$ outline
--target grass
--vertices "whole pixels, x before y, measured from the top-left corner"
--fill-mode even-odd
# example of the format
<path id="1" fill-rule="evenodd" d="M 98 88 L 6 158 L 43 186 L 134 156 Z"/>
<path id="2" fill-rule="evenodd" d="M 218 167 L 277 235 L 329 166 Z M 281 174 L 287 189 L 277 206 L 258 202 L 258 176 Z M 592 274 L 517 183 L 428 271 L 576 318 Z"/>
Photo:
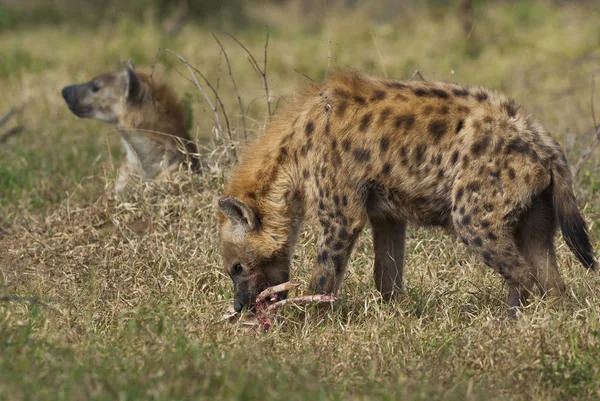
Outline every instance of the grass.
<path id="1" fill-rule="evenodd" d="M 218 48 L 208 29 L 191 23 L 177 37 L 165 37 L 155 23 L 125 18 L 88 30 L 76 25 L 30 27 L 0 32 L 0 115 L 14 105 L 25 105 L 19 119 L 29 130 L 0 147 L 0 400 L 35 399 L 274 399 L 536 400 L 597 399 L 600 395 L 600 312 L 597 274 L 585 272 L 559 240 L 559 259 L 569 290 L 566 300 L 552 306 L 537 297 L 517 322 L 506 321 L 505 286 L 456 240 L 438 232 L 412 229 L 407 244 L 406 294 L 397 304 L 382 303 L 371 282 L 372 254 L 369 232 L 364 232 L 353 256 L 339 302 L 327 309 L 290 309 L 282 312 L 284 323 L 263 334 L 248 333 L 240 325 L 218 322 L 221 314 L 232 298 L 231 283 L 222 270 L 217 249 L 214 207 L 228 169 L 214 159 L 214 169 L 199 178 L 186 176 L 139 189 L 127 203 L 115 199 L 110 189 L 119 155 L 118 133 L 106 125 L 74 119 L 59 97 L 62 86 L 118 67 L 118 59 L 132 57 L 140 66 L 153 63 L 158 46 L 168 47 L 199 66 L 213 82 L 217 79 L 238 140 L 242 138 L 237 102 Z M 394 15 L 375 6 L 344 13 L 334 8 L 301 18 L 293 7 L 255 4 L 247 11 L 254 25 L 238 28 L 236 34 L 262 60 L 265 22 L 271 29 L 268 72 L 272 96 L 290 95 L 307 81 L 295 68 L 320 81 L 329 65 L 354 66 L 377 74 L 408 78 L 417 67 L 427 79 L 445 79 L 500 89 L 530 107 L 566 149 L 571 164 L 576 162 L 591 138 L 590 80 L 600 58 L 597 7 L 569 3 L 558 9 L 543 1 L 511 4 L 477 3 L 473 33 L 467 38 L 451 9 L 409 7 Z M 193 134 L 207 150 L 216 149 L 213 116 L 193 86 L 178 74 L 186 71 L 174 57 L 159 52 L 157 72 L 192 100 Z M 252 134 L 264 128 L 265 99 L 261 83 L 240 50 L 224 38 Z M 595 247 L 600 249 L 600 159 L 596 150 L 577 182 L 576 191 L 591 226 Z M 315 257 L 315 237 L 310 225 L 299 241 L 293 263 L 293 278 L 306 283 Z"/>

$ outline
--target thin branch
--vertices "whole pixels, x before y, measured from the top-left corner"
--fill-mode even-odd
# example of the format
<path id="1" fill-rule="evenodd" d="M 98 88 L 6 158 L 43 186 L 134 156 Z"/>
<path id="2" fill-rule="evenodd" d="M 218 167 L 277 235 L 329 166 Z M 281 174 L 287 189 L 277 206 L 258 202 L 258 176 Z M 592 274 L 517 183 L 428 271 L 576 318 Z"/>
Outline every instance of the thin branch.
<path id="1" fill-rule="evenodd" d="M 294 71 L 299 74 L 303 76 L 313 82 L 314 82 L 316 81 L 309 76 L 301 71 L 297 70 L 299 69 L 294 68 Z"/>
<path id="2" fill-rule="evenodd" d="M 419 78 L 423 81 L 426 81 L 419 71 L 418 68 L 411 76 L 409 79 L 409 81 L 413 80 L 416 76 L 421 77 Z"/>
<path id="3" fill-rule="evenodd" d="M 263 69 L 261 69 L 255 57 L 242 42 L 230 33 L 225 31 L 220 31 L 224 34 L 228 36 L 232 39 L 247 53 L 249 62 L 251 64 L 262 79 L 266 95 L 268 114 L 268 120 L 270 120 L 272 113 L 269 92 L 267 76 L 267 67 L 268 45 L 270 33 L 267 26 L 266 33 L 266 38 L 264 50 L 264 57 Z"/>
<path id="4" fill-rule="evenodd" d="M 26 129 L 22 126 L 17 126 L 0 135 L 0 144 L 2 144 L 6 142 L 9 138 L 18 134 L 24 131 Z"/>
<path id="5" fill-rule="evenodd" d="M 592 118 L 594 126 L 594 138 L 591 142 L 586 149 L 584 153 L 576 165 L 573 175 L 577 177 L 581 170 L 584 164 L 588 161 L 596 147 L 600 144 L 600 126 L 598 126 L 595 114 L 594 95 L 595 79 L 595 75 L 592 75 L 591 100 L 591 110 Z"/>
<path id="6" fill-rule="evenodd" d="M 247 135 L 246 124 L 243 107 L 241 97 L 240 97 L 229 60 L 228 56 L 222 44 L 214 33 L 211 34 L 219 45 L 225 58 L 229 73 L 233 86 L 235 92 L 237 97 L 241 116 L 243 128 L 244 138 L 245 144 L 248 144 Z"/>
<path id="7" fill-rule="evenodd" d="M 196 86 L 202 93 L 214 112 L 217 120 L 217 124 L 222 137 L 223 132 L 217 110 L 206 93 L 198 82 L 194 73 L 195 71 L 201 77 L 214 94 L 219 105 L 220 105 L 227 128 L 229 139 L 233 143 L 233 139 L 232 132 L 228 117 L 221 99 L 213 86 L 203 73 L 189 63 L 180 55 L 174 52 L 169 49 L 165 48 L 165 51 L 175 56 L 186 65 L 187 68 L 194 80 Z M 232 151 L 235 161 L 237 161 L 237 153 L 233 145 Z"/>
<path id="8" fill-rule="evenodd" d="M 379 57 L 380 61 L 384 74 L 385 78 L 388 78 L 387 71 L 384 63 L 383 58 L 378 45 L 374 34 L 372 30 L 371 29 L 370 33 L 372 37 L 373 42 Z"/>
<path id="9" fill-rule="evenodd" d="M 11 108 L 5 116 L 0 119 L 0 127 L 2 127 L 17 111 L 15 107 Z"/>

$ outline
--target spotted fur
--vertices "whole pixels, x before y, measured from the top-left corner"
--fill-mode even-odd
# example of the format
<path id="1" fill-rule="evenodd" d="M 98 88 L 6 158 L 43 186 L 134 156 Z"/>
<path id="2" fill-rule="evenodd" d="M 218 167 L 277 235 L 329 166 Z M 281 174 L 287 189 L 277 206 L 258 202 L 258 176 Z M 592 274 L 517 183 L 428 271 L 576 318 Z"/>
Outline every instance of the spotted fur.
<path id="1" fill-rule="evenodd" d="M 245 151 L 242 162 L 231 172 L 219 206 L 221 252 L 226 270 L 233 278 L 236 308 L 252 304 L 255 295 L 266 286 L 288 280 L 290 260 L 302 222 L 312 214 L 320 224 L 317 257 L 311 279 L 311 289 L 320 293 L 335 293 L 341 284 L 348 260 L 358 235 L 368 221 L 372 225 L 375 251 L 374 283 L 385 299 L 391 299 L 401 289 L 406 225 L 442 227 L 456 235 L 508 282 L 510 310 L 524 303 L 536 283 L 544 293 L 560 297 L 566 289 L 556 264 L 554 240 L 557 223 L 580 261 L 589 268 L 596 266 L 585 225 L 571 188 L 571 175 L 562 149 L 543 127 L 520 106 L 503 95 L 481 88 L 473 88 L 449 83 L 403 82 L 376 78 L 356 72 L 337 72 L 323 84 L 312 86 L 299 95 L 271 123 L 266 133 Z"/>

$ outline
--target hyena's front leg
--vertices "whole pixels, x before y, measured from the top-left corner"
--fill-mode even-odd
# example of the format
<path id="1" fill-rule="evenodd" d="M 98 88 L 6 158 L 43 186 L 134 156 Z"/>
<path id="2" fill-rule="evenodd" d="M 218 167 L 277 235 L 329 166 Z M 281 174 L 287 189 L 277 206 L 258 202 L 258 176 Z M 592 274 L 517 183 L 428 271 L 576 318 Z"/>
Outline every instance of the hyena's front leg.
<path id="1" fill-rule="evenodd" d="M 127 185 L 130 177 L 130 175 L 134 173 L 134 168 L 129 159 L 125 158 L 122 162 L 118 170 L 118 173 L 115 185 L 115 192 L 118 194 L 122 194 Z"/>
<path id="2" fill-rule="evenodd" d="M 341 207 L 341 201 L 337 201 L 334 211 L 325 210 L 321 202 L 319 213 L 319 219 L 322 230 L 318 243 L 317 260 L 313 269 L 310 285 L 310 290 L 315 293 L 335 294 L 339 288 L 343 279 L 347 264 L 357 238 L 367 219 L 361 213 L 353 214 L 359 217 L 352 217 L 351 210 L 361 210 L 357 208 L 346 208 L 345 212 Z M 339 198 L 334 196 L 334 200 Z"/>
<path id="3" fill-rule="evenodd" d="M 384 300 L 389 301 L 400 293 L 402 286 L 402 280 L 405 249 L 406 222 L 400 221 L 370 218 L 373 234 L 373 239 L 375 255 L 374 276 L 376 287 L 380 292 Z"/>

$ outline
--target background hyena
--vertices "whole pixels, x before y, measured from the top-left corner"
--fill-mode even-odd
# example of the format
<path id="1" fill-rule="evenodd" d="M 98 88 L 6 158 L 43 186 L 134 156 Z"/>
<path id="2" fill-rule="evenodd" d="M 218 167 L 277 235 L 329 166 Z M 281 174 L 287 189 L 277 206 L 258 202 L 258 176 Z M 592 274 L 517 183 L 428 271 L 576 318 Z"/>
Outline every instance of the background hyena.
<path id="1" fill-rule="evenodd" d="M 178 150 L 178 142 L 182 142 L 189 152 L 196 152 L 188 135 L 186 127 L 186 107 L 167 84 L 157 81 L 155 77 L 129 64 L 123 71 L 102 74 L 83 84 L 73 85 L 63 88 L 62 94 L 70 110 L 79 117 L 93 119 L 115 124 L 120 131 L 125 157 L 120 166 L 115 189 L 119 193 L 125 188 L 130 175 L 134 174 L 147 179 L 158 178 L 178 169 L 181 162 L 186 161 L 186 155 Z"/>
<path id="2" fill-rule="evenodd" d="M 508 304 L 511 308 L 523 304 L 536 283 L 544 293 L 559 296 L 565 292 L 565 285 L 557 268 L 554 243 L 557 222 L 570 248 L 586 268 L 594 268 L 595 262 L 586 227 L 572 191 L 571 176 L 564 153 L 543 127 L 512 100 L 490 91 L 446 83 L 402 82 L 374 78 L 354 72 L 339 72 L 321 85 L 312 86 L 281 112 L 261 138 L 246 150 L 244 159 L 232 172 L 223 197 L 219 200 L 221 250 L 226 269 L 234 283 L 236 311 L 252 303 L 255 296 L 264 287 L 288 280 L 290 258 L 302 222 L 308 213 L 316 213 L 321 228 L 318 255 L 311 279 L 311 289 L 316 292 L 335 293 L 341 282 L 355 240 L 367 221 L 372 225 L 375 253 L 374 282 L 385 299 L 390 299 L 401 286 L 406 224 L 442 227 L 457 234 L 486 264 L 502 275 L 509 286 Z"/>

